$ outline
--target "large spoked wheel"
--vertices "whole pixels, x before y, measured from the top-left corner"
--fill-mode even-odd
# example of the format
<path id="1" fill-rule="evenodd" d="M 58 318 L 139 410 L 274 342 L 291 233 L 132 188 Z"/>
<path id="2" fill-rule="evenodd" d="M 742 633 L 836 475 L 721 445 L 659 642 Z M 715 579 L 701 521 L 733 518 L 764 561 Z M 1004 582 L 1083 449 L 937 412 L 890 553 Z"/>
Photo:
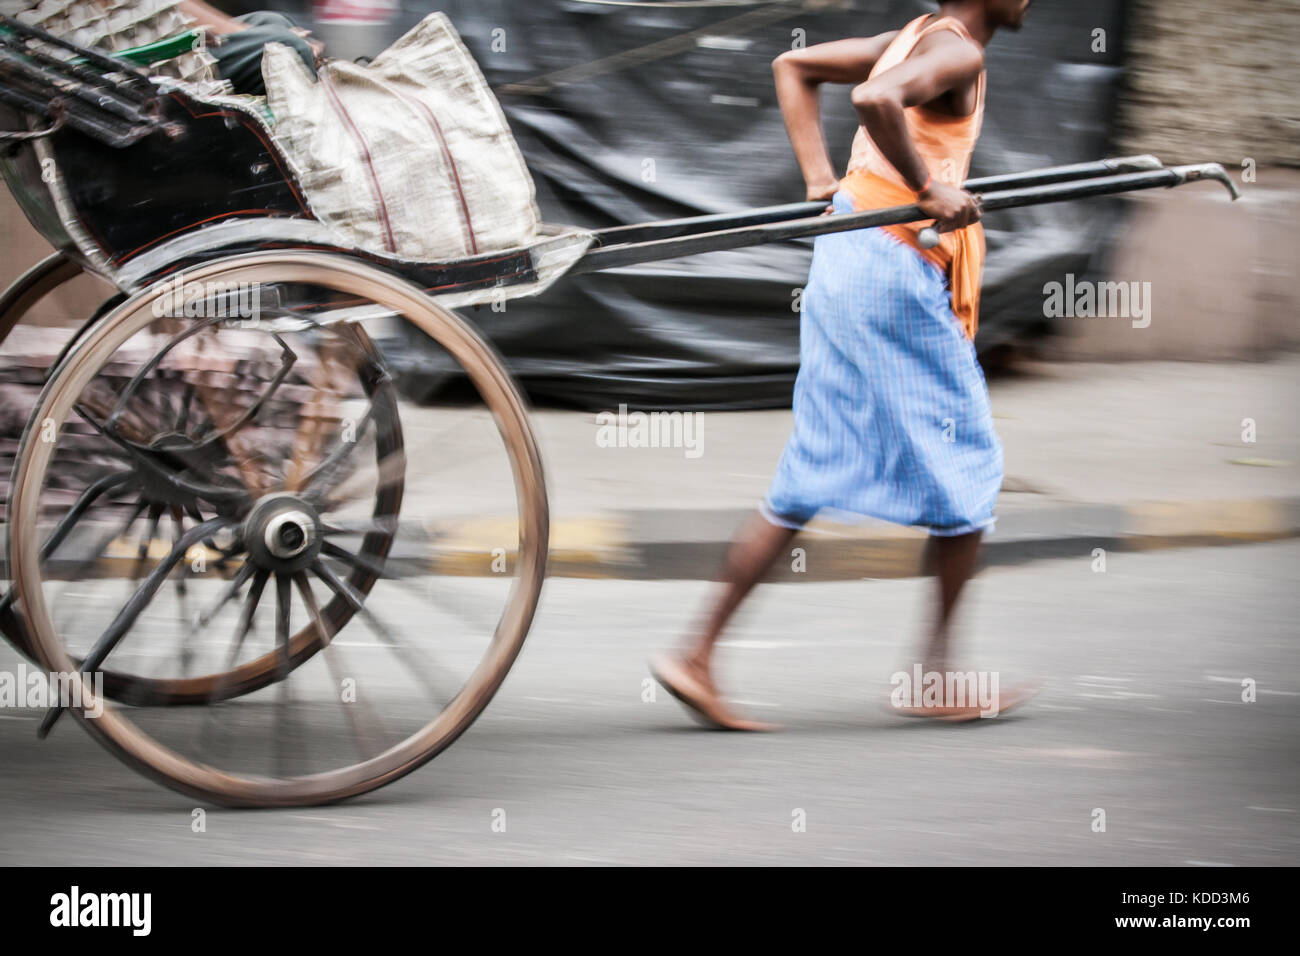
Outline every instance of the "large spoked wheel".
<path id="1" fill-rule="evenodd" d="M 264 253 L 225 259 L 139 293 L 100 320 L 67 355 L 43 390 L 20 448 L 10 504 L 9 539 L 15 589 L 35 657 L 50 670 L 73 677 L 80 698 L 70 710 L 112 751 L 176 789 L 226 805 L 281 806 L 323 803 L 367 792 L 419 767 L 459 737 L 496 692 L 526 638 L 544 577 L 548 522 L 542 471 L 525 404 L 494 352 L 469 326 L 399 278 L 354 260 L 320 253 Z M 377 315 L 405 317 L 429 335 L 432 361 L 459 373 L 470 387 L 455 405 L 404 411 L 378 351 L 355 321 Z"/>

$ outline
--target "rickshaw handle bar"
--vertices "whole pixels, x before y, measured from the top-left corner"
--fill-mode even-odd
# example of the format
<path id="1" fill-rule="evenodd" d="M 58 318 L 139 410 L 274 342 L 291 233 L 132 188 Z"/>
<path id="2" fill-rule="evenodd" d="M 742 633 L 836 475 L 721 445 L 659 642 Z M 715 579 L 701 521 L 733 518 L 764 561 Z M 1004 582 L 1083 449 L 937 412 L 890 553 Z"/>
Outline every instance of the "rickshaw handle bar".
<path id="1" fill-rule="evenodd" d="M 828 203 L 819 200 L 751 209 L 741 213 L 723 213 L 607 228 L 596 232 L 596 240 L 599 245 L 606 246 L 674 237 L 816 216 L 823 212 Z M 965 191 L 980 192 L 1001 188 L 1032 186 L 1119 173 L 1161 169 L 1161 161 L 1151 153 L 1042 168 L 1021 172 L 968 179 L 960 185 Z"/>
<path id="2" fill-rule="evenodd" d="M 916 204 L 833 216 L 822 215 L 789 221 L 752 225 L 672 238 L 593 247 L 569 271 L 574 274 L 585 273 L 696 254 L 860 229 L 913 222 L 930 219 Z M 1222 183 L 1235 200 L 1240 194 L 1221 164 L 1211 163 L 1156 169 L 982 193 L 982 208 L 985 212 L 1156 188 L 1167 188 L 1202 179 L 1212 179 Z"/>

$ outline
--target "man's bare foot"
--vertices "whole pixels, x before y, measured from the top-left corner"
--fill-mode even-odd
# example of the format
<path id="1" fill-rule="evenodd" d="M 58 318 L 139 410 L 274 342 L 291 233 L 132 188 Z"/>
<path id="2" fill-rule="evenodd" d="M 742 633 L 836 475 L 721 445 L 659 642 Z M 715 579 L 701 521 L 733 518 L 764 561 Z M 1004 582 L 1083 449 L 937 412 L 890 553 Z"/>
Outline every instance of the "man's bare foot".
<path id="1" fill-rule="evenodd" d="M 733 713 L 724 703 L 707 670 L 695 663 L 678 655 L 658 654 L 651 658 L 649 665 L 652 675 L 666 690 L 686 706 L 690 714 L 702 723 L 716 729 L 743 731 L 769 731 L 779 729 L 776 725 L 749 720 Z"/>
<path id="2" fill-rule="evenodd" d="M 964 722 L 1002 715 L 1026 702 L 1039 692 L 1042 681 L 1029 680 L 998 691 L 995 709 L 983 707 L 977 704 L 965 704 L 959 705 L 954 702 L 943 702 L 933 705 L 909 706 L 893 706 L 894 712 L 904 716 L 921 717 L 951 722 Z"/>

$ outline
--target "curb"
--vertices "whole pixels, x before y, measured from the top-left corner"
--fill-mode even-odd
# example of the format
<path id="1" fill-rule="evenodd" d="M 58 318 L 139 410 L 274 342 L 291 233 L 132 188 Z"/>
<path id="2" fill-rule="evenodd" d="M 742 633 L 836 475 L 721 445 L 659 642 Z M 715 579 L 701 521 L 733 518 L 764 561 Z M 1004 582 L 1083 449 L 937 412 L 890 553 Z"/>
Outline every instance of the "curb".
<path id="1" fill-rule="evenodd" d="M 1300 496 L 1271 499 L 1239 499 L 1175 502 L 1137 502 L 1125 505 L 1060 504 L 1005 511 L 984 543 L 981 560 L 985 566 L 1012 566 L 1039 560 L 1094 557 L 1094 550 L 1134 552 L 1250 543 L 1300 537 Z M 597 574 L 586 557 L 553 546 L 548 569 L 550 576 L 593 576 L 629 579 L 716 578 L 733 535 L 753 511 L 699 512 L 681 511 L 630 512 L 622 516 L 623 536 L 610 542 Z M 875 524 L 858 528 L 813 525 L 791 544 L 804 552 L 776 565 L 765 581 L 840 580 L 917 577 L 927 533 L 917 529 Z"/>

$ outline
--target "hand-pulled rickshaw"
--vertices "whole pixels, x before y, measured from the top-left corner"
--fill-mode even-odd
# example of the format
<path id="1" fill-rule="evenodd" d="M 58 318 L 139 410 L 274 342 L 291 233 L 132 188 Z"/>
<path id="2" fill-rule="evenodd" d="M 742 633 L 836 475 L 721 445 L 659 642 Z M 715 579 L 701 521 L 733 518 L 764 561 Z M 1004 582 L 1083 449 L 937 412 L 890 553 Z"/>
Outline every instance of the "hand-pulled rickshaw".
<path id="1" fill-rule="evenodd" d="M 57 249 L 0 295 L 0 341 L 50 292 L 87 271 L 114 288 L 50 365 L 16 453 L 6 512 L 10 588 L 0 600 L 0 630 L 17 649 L 45 669 L 80 681 L 81 707 L 55 701 L 40 721 L 45 734 L 67 710 L 124 761 L 186 794 L 232 806 L 284 806 L 324 803 L 371 791 L 431 760 L 468 728 L 499 688 L 528 634 L 546 571 L 549 509 L 541 460 L 524 398 L 499 356 L 454 307 L 532 292 L 560 275 L 925 218 L 915 206 L 822 217 L 823 203 L 802 203 L 540 238 L 530 245 L 440 261 L 419 261 L 343 243 L 319 221 L 268 126 L 253 112 L 216 105 L 177 82 L 159 83 L 134 66 L 6 18 L 0 28 L 1 164 L 6 181 L 31 223 Z M 455 536 L 442 510 L 473 489 L 442 482 L 439 468 L 455 472 L 473 422 L 484 427 L 498 452 L 509 514 L 482 543 L 484 565 L 506 554 L 500 584 L 452 599 L 450 614 L 410 610 L 440 604 L 434 580 L 468 586 L 444 560 Z M 1141 155 L 969 180 L 985 211 L 1213 179 L 1236 191 L 1217 163 L 1169 168 Z M 410 321 L 438 345 L 472 396 L 449 413 L 446 433 L 406 435 L 393 374 L 366 329 L 373 319 Z M 318 682 L 306 691 L 289 680 L 311 672 Z"/>

